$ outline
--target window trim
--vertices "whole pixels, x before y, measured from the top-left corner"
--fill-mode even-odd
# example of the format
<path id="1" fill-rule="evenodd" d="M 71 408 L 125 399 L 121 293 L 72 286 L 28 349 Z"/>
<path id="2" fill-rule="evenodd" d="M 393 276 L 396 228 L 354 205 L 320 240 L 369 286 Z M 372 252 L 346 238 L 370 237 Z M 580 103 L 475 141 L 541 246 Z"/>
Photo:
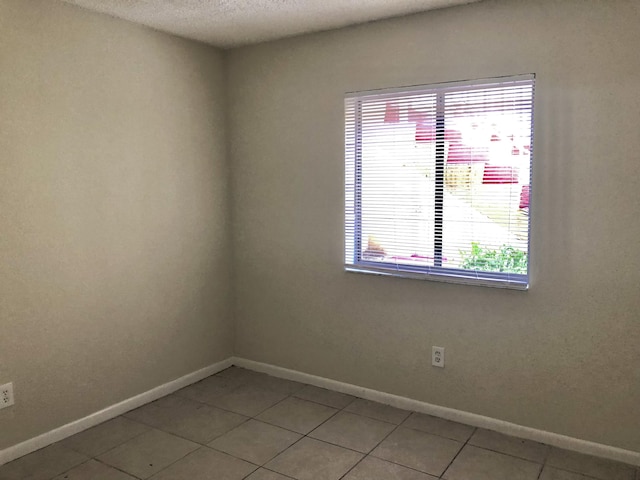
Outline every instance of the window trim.
<path id="1" fill-rule="evenodd" d="M 524 290 L 528 290 L 531 283 L 531 263 L 527 261 L 527 274 L 518 274 L 506 272 L 490 272 L 442 267 L 442 236 L 434 233 L 434 266 L 399 264 L 362 260 L 362 214 L 361 210 L 362 180 L 362 102 L 371 97 L 377 100 L 396 97 L 399 93 L 409 97 L 413 91 L 417 95 L 423 95 L 431 91 L 436 94 L 436 121 L 435 222 L 435 226 L 444 222 L 443 213 L 444 176 L 446 163 L 445 152 L 445 112 L 444 99 L 445 93 L 486 89 L 491 87 L 506 86 L 510 83 L 531 82 L 532 86 L 531 109 L 531 139 L 529 185 L 533 176 L 533 159 L 535 84 L 535 74 L 521 75 L 462 81 L 354 92 L 350 92 L 345 95 L 345 113 L 348 113 L 349 103 L 355 103 L 354 109 L 353 132 L 349 132 L 345 121 L 345 168 L 352 162 L 353 172 L 345 171 L 345 192 L 347 192 L 347 179 L 351 174 L 354 182 L 352 198 L 353 204 L 349 206 L 349 196 L 345 194 L 345 272 L 360 273 L 462 284 Z M 530 201 L 527 222 L 527 259 L 531 258 L 531 214 L 532 210 Z M 353 256 L 350 262 L 346 258 L 349 236 L 352 236 Z M 351 233 L 349 229 L 348 210 L 350 206 L 353 210 L 353 221 Z M 349 136 L 353 137 L 353 153 L 348 153 Z"/>

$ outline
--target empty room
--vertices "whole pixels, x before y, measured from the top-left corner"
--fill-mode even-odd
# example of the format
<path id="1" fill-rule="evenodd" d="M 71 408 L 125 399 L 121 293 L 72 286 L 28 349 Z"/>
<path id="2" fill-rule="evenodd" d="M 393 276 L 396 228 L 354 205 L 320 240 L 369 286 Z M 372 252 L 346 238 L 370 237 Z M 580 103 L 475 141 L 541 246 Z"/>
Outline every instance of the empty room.
<path id="1" fill-rule="evenodd" d="M 0 0 L 0 480 L 208 480 L 640 480 L 640 42 L 640 3 L 635 0 L 211 0 Z"/>

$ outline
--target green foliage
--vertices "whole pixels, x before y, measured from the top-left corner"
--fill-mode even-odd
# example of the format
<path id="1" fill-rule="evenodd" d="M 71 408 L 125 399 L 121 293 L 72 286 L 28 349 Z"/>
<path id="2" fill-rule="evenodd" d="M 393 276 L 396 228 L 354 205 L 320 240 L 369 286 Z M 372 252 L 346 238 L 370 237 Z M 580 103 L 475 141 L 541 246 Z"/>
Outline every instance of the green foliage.
<path id="1" fill-rule="evenodd" d="M 527 253 L 510 246 L 504 245 L 497 251 L 482 247 L 477 242 L 472 242 L 471 252 L 460 252 L 463 259 L 461 268 L 469 270 L 474 270 L 492 272 L 499 272 L 523 274 L 527 274 Z"/>

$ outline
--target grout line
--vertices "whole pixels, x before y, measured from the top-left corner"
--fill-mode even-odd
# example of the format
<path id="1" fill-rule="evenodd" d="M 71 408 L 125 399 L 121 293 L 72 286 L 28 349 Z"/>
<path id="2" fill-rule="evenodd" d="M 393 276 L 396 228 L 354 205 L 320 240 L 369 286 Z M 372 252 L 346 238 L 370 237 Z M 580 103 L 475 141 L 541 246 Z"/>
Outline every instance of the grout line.
<path id="1" fill-rule="evenodd" d="M 539 472 L 536 478 L 538 479 L 536 480 L 540 480 L 540 479 L 545 468 L 545 466 L 546 465 L 542 464 Z"/>
<path id="2" fill-rule="evenodd" d="M 549 458 L 552 452 L 553 447 L 549 445 L 547 445 L 547 451 L 543 459 L 542 466 L 542 467 L 536 480 L 540 480 L 547 464 Z"/>
<path id="3" fill-rule="evenodd" d="M 267 407 L 260 411 L 254 415 L 250 416 L 250 418 L 257 420 L 257 417 L 268 410 L 280 404 L 289 398 L 289 396 L 286 397 Z M 263 423 L 267 423 L 269 422 L 265 422 Z"/>
<path id="4" fill-rule="evenodd" d="M 369 451 L 340 478 L 344 478 L 354 469 L 368 457 L 375 458 L 379 458 L 372 455 L 372 452 L 376 450 L 385 440 L 401 427 L 402 424 L 410 417 L 412 412 L 409 412 L 407 416 L 397 424 L 391 424 L 395 425 L 393 429 L 378 442 Z M 366 418 L 371 418 L 375 420 L 383 421 L 377 418 L 373 418 L 365 415 L 361 415 L 355 412 L 344 410 L 349 406 L 345 406 L 343 410 L 348 412 L 352 414 L 359 415 Z M 385 461 L 399 465 L 406 468 L 410 468 L 403 465 L 397 464 L 388 460 L 382 459 L 379 460 Z M 412 468 L 410 469 L 424 474 L 427 472 L 423 472 Z M 356 400 L 348 405 L 350 405 L 360 398 L 356 396 Z M 395 407 L 389 407 L 392 408 L 397 408 Z M 387 423 L 392 423 L 390 422 L 384 422 Z"/>
<path id="5" fill-rule="evenodd" d="M 215 437 L 205 443 L 200 442 L 186 437 L 181 434 L 170 431 L 165 428 L 167 427 L 161 427 L 145 422 L 141 420 L 135 420 L 125 417 L 129 420 L 131 420 L 148 427 L 152 430 L 156 430 L 166 434 L 174 436 L 183 440 L 191 442 L 201 446 L 207 446 L 207 444 L 219 437 L 227 433 L 237 427 L 245 423 L 249 420 L 249 416 L 239 424 L 228 430 L 222 434 Z M 98 455 L 103 455 L 136 438 L 150 432 L 147 431 L 133 437 L 104 452 Z M 234 411 L 229 413 L 235 413 Z"/>
<path id="6" fill-rule="evenodd" d="M 405 422 L 411 415 L 413 411 L 406 410 L 391 406 L 392 405 L 379 404 L 395 410 L 407 412 L 407 415 L 398 423 L 386 420 L 381 419 L 373 416 L 361 413 L 350 410 L 345 410 L 349 413 L 357 414 L 358 415 L 375 420 L 394 425 L 399 426 Z M 358 400 L 362 400 L 371 403 L 378 404 L 380 403 L 374 401 L 365 399 L 360 397 L 355 397 L 355 400 L 345 407 L 345 409 L 350 406 Z"/>
<path id="7" fill-rule="evenodd" d="M 70 468 L 54 476 L 53 478 L 67 474 L 67 473 L 76 468 L 86 464 L 93 460 L 93 459 L 94 458 L 90 457 L 85 460 L 85 461 L 73 466 Z M 68 449 L 74 451 L 76 450 Z M 69 447 L 64 447 L 67 448 Z"/>
<path id="8" fill-rule="evenodd" d="M 281 476 L 292 479 L 293 480 L 298 480 L 288 475 L 282 474 L 284 473 L 277 472 L 274 470 L 269 469 L 265 467 L 260 467 L 263 469 Z"/>
<path id="9" fill-rule="evenodd" d="M 597 477 L 589 473 L 586 473 L 565 467 L 555 466 L 550 464 L 549 467 L 566 472 L 568 472 L 573 474 L 582 476 L 589 480 L 589 479 L 594 480 L 608 480 L 601 477 Z M 605 461 L 625 466 L 629 466 L 632 468 L 634 466 L 611 460 L 605 459 Z M 640 480 L 640 475 L 636 474 L 637 480 Z M 587 455 L 589 457 L 600 459 L 599 457 L 594 457 Z"/>
<path id="10" fill-rule="evenodd" d="M 303 389 L 291 395 L 294 396 L 293 397 L 321 405 L 342 410 L 349 406 L 359 398 L 348 394 L 342 394 L 339 392 L 331 391 L 333 390 L 324 389 L 321 387 L 314 387 L 319 388 L 332 392 L 339 393 L 344 396 L 351 397 L 349 403 L 342 407 L 338 407 L 333 405 L 330 405 L 311 399 L 297 396 Z M 304 384 L 307 386 L 314 386 L 309 384 Z"/>
<path id="11" fill-rule="evenodd" d="M 371 453 L 390 435 L 398 429 L 399 425 L 396 425 L 394 428 L 367 453 L 363 455 L 361 459 L 359 460 L 339 478 L 342 479 L 346 477 L 346 476 L 360 464 L 368 457 L 377 458 L 372 456 Z M 363 452 L 358 452 L 361 453 Z"/>
<path id="12" fill-rule="evenodd" d="M 244 477 L 243 476 L 243 480 L 248 478 L 255 473 L 261 469 L 292 480 L 299 480 L 295 478 L 288 475 L 282 474 L 284 473 L 277 472 L 274 470 L 269 469 L 261 465 L 258 469 L 252 472 L 248 475 Z"/>
<path id="13" fill-rule="evenodd" d="M 445 420 L 445 422 L 457 424 L 465 426 L 471 428 L 471 433 L 467 440 L 463 440 L 459 438 L 454 438 L 454 437 L 436 433 L 418 428 L 412 426 L 406 425 L 406 422 L 415 414 L 436 418 L 428 414 L 424 414 L 417 412 L 411 412 L 411 414 L 400 424 L 405 428 L 420 432 L 425 433 L 432 435 L 455 441 L 459 443 L 464 443 L 470 441 L 477 429 L 477 427 L 473 427 L 469 425 L 453 421 Z M 477 446 L 472 444 L 471 444 L 473 446 Z M 486 448 L 488 450 L 492 450 L 487 448 Z"/>
<path id="14" fill-rule="evenodd" d="M 177 395 L 179 398 L 204 405 L 208 407 L 218 409 L 230 413 L 246 417 L 247 420 L 253 418 L 276 405 L 280 403 L 284 400 L 288 398 L 293 395 L 266 389 L 262 387 L 255 386 L 253 387 L 266 392 L 273 393 L 277 393 L 283 395 L 287 395 L 286 397 L 267 407 L 256 414 L 255 416 L 221 407 L 212 403 L 209 403 L 183 396 Z M 240 387 L 249 385 L 251 384 L 245 383 L 240 383 L 232 388 L 232 390 L 215 398 L 214 400 L 220 398 L 224 397 L 232 393 Z M 174 392 L 158 399 L 159 400 L 166 397 L 172 395 L 174 395 L 178 392 Z M 137 408 L 144 408 L 147 404 Z"/>
<path id="15" fill-rule="evenodd" d="M 104 451 L 96 455 L 91 457 L 91 458 L 95 459 L 99 456 L 103 455 L 111 451 L 125 443 L 134 439 L 149 432 L 151 430 L 146 430 L 140 433 L 139 433 Z M 130 419 L 121 415 L 119 417 L 115 417 L 113 420 L 118 418 L 122 418 L 128 421 L 130 421 L 139 425 L 142 425 L 151 429 L 155 428 L 143 423 L 135 420 Z M 95 428 L 106 423 L 112 420 L 108 420 L 108 421 L 91 428 Z M 65 442 L 63 440 L 57 443 Z M 79 453 L 83 453 L 84 452 L 76 451 Z"/>
<path id="16" fill-rule="evenodd" d="M 143 480 L 133 474 L 125 471 L 121 469 L 120 468 L 109 464 L 101 460 L 96 457 L 94 457 L 91 459 L 99 463 L 115 470 L 123 473 L 131 477 L 140 480 Z"/>
<path id="17" fill-rule="evenodd" d="M 262 464 L 257 467 L 260 468 L 264 468 L 269 471 L 285 476 L 288 478 L 294 478 L 287 475 L 269 469 L 264 466 L 265 465 L 297 444 L 305 438 L 309 438 L 313 440 L 320 441 L 307 436 L 309 432 L 310 433 L 328 421 L 336 415 L 343 410 L 332 407 L 296 397 L 295 398 L 295 393 L 297 393 L 303 389 L 304 387 L 297 392 L 294 392 L 289 394 L 283 399 L 274 404 L 258 413 L 254 416 L 249 418 L 259 422 L 260 422 L 300 435 L 300 438 L 286 448 L 269 459 Z M 261 419 L 258 419 L 257 416 L 290 398 L 294 398 L 297 400 L 306 401 L 329 408 L 333 408 L 335 411 L 332 415 L 315 427 L 310 431 L 306 434 L 301 433 L 287 428 L 279 425 L 275 425 Z M 247 461 L 233 455 L 230 455 L 241 460 Z M 255 471 L 249 474 L 249 475 L 253 474 Z M 229 455 L 229 453 L 223 452 Z M 304 384 L 305 386 L 308 384 Z"/>
<path id="18" fill-rule="evenodd" d="M 607 480 L 609 479 L 604 479 L 600 477 L 595 477 L 589 474 L 587 474 L 579 472 L 573 470 L 569 470 L 562 468 L 549 465 L 549 467 L 559 471 L 568 473 L 574 476 L 578 475 L 576 476 L 582 477 L 586 480 Z M 639 477 L 635 480 L 640 480 L 640 476 L 637 476 Z M 594 457 L 597 458 L 599 457 Z M 629 479 L 632 480 L 634 479 Z"/>
<path id="19" fill-rule="evenodd" d="M 299 480 L 294 477 L 272 470 L 263 466 L 259 466 L 257 469 L 247 475 L 243 477 L 242 476 L 243 480 L 248 478 L 255 473 L 261 469 L 292 480 Z M 153 479 L 148 479 L 151 480 Z"/>
<path id="20" fill-rule="evenodd" d="M 506 456 L 519 460 L 526 462 L 544 466 L 544 461 L 541 462 L 533 460 L 502 451 L 487 447 L 478 445 L 469 442 L 469 446 L 479 449 Z M 442 438 L 448 438 L 447 436 Z"/>
<path id="21" fill-rule="evenodd" d="M 301 434 L 300 432 L 295 432 L 302 436 L 298 440 L 266 462 L 262 465 L 265 465 L 292 448 L 292 447 L 306 438 L 316 441 L 322 442 L 357 453 L 364 456 L 359 461 L 344 474 L 341 478 L 348 474 L 352 469 L 364 459 L 368 455 L 357 451 L 335 444 L 310 437 L 309 434 L 316 430 L 333 418 L 339 413 L 343 411 L 356 400 L 356 398 L 351 402 L 340 409 L 308 400 L 296 397 L 295 398 L 295 393 L 286 398 L 294 398 L 330 408 L 334 408 L 335 412 L 329 417 L 305 434 Z M 256 418 L 255 421 L 262 421 Z M 281 428 L 285 428 L 275 425 L 273 425 Z M 280 474 L 280 472 L 274 472 Z M 289 478 L 293 478 L 288 476 L 287 476 Z M 268 469 L 266 470 L 273 471 Z"/>
<path id="22" fill-rule="evenodd" d="M 198 448 L 190 451 L 173 462 L 172 462 L 153 474 L 152 477 L 160 473 L 179 461 L 185 458 L 189 455 L 197 451 L 201 448 L 207 446 L 191 440 L 190 440 L 179 435 L 176 435 L 170 432 L 160 429 L 156 427 L 152 427 L 153 430 L 156 430 L 166 434 L 174 436 L 191 443 L 198 445 Z M 100 462 L 115 469 L 120 470 L 120 469 L 103 461 Z M 125 444 L 131 440 L 131 439 L 120 444 L 109 451 L 113 450 Z M 125 473 L 135 478 L 140 478 L 129 472 L 122 470 Z M 108 452 L 103 453 L 99 455 L 103 455 Z M 93 457 L 99 461 L 97 457 Z M 145 432 L 142 434 L 150 432 Z"/>
<path id="23" fill-rule="evenodd" d="M 463 444 L 462 446 L 443 471 L 438 478 L 444 478 L 444 476 L 448 470 L 464 449 L 469 443 L 470 440 L 477 430 L 477 427 L 473 429 L 473 430 L 467 439 Z"/>
<path id="24" fill-rule="evenodd" d="M 538 480 L 540 480 L 542 476 L 544 469 L 545 471 L 546 462 L 546 458 L 545 458 L 542 464 L 542 466 L 538 474 L 537 479 Z"/>

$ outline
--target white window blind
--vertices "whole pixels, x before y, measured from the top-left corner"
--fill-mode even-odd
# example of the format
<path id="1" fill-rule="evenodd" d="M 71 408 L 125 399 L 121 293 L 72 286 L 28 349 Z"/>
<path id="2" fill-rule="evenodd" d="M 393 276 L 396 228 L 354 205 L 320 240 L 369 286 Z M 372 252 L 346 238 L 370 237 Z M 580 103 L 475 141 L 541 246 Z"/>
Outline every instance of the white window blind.
<path id="1" fill-rule="evenodd" d="M 345 262 L 346 270 L 524 289 L 528 287 L 529 247 L 529 203 L 531 183 L 534 75 L 516 77 L 350 94 L 345 98 Z"/>

